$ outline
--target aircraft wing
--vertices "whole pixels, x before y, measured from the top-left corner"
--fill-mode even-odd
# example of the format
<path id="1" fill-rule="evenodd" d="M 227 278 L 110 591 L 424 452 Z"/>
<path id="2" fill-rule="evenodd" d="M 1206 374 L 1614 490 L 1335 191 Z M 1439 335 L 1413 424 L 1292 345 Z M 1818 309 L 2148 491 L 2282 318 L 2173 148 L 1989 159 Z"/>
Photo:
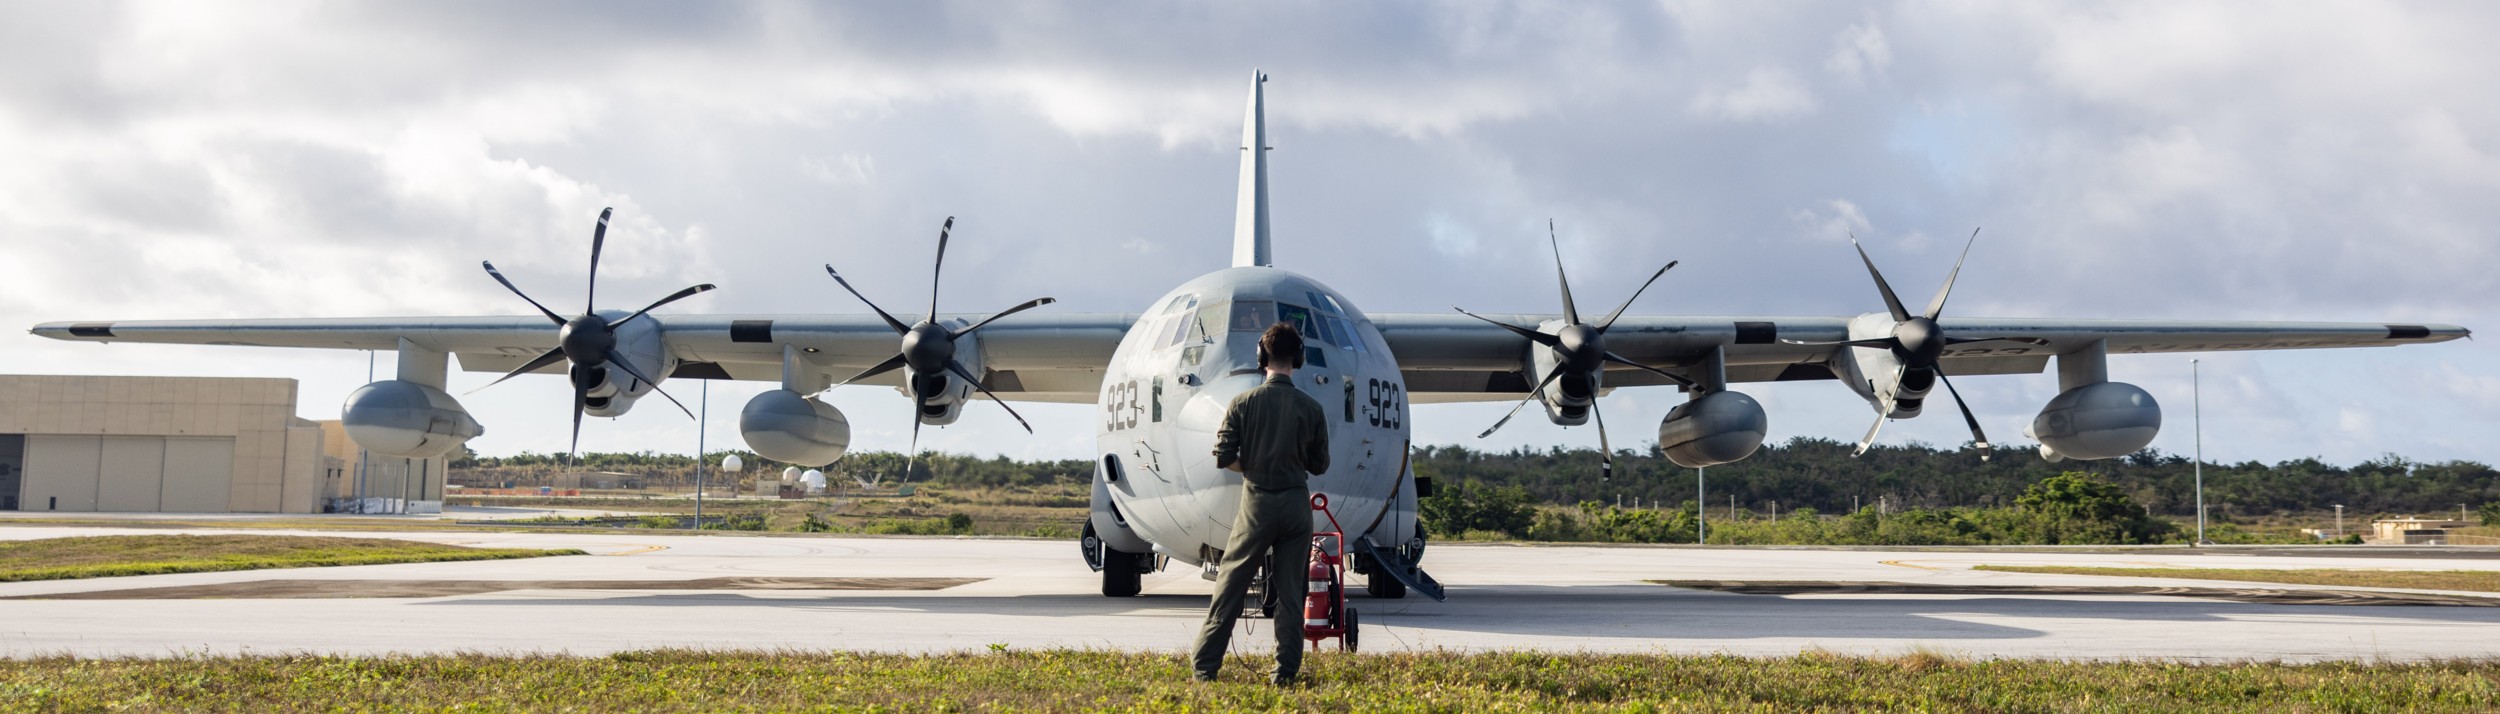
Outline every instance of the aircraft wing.
<path id="1" fill-rule="evenodd" d="M 2103 341 L 2110 354 L 2165 353 L 2394 346 L 2443 342 L 2471 335 L 2464 327 L 2432 324 L 1945 318 L 1938 324 L 1956 337 L 2010 337 L 2046 341 L 2045 345 L 2001 341 L 1949 347 L 1942 358 L 1953 376 L 2045 372 L 2052 356 Z M 1725 345 L 1729 382 L 1754 382 L 1835 379 L 1828 365 L 1839 347 L 1786 344 L 1782 340 L 1824 342 L 1846 340 L 1849 317 L 1697 317 L 1624 316 L 1606 333 L 1607 348 L 1627 358 L 1673 371 L 1694 366 L 1712 347 Z M 1397 355 L 1412 398 L 1417 403 L 1508 400 L 1522 397 L 1534 383 L 1522 369 L 1530 342 L 1501 329 L 1457 313 L 1372 314 L 1370 318 Z M 1672 384 L 1664 378 L 1628 367 L 1608 364 L 1608 387 Z M 1485 315 L 1514 325 L 1536 325 L 1559 315 Z"/>
<path id="2" fill-rule="evenodd" d="M 394 351 L 403 339 L 417 346 L 454 355 L 464 371 L 502 373 L 518 367 L 556 345 L 558 331 L 540 316 L 53 322 L 35 326 L 32 334 L 69 341 L 223 345 Z M 665 345 L 679 363 L 671 378 L 780 381 L 786 348 L 795 350 L 805 368 L 826 383 L 840 381 L 895 354 L 900 339 L 875 315 L 654 315 Z M 1101 374 L 1136 315 L 1111 313 L 1025 313 L 991 324 L 976 332 L 987 387 L 1004 398 L 1026 401 L 1092 403 L 1098 396 Z M 900 387 L 900 370 L 858 383 Z M 986 314 L 940 315 L 941 319 L 980 320 Z M 562 374 L 560 363 L 540 372 Z"/>

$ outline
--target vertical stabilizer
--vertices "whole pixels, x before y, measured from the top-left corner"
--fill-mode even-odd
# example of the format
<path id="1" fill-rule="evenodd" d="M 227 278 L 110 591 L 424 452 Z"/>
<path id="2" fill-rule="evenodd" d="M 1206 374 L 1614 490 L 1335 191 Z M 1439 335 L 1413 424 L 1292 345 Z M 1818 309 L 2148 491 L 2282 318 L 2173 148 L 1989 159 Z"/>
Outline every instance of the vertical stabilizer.
<path id="1" fill-rule="evenodd" d="M 1263 84 L 1267 78 L 1263 73 L 1254 70 L 1254 81 L 1249 93 L 1243 133 L 1233 258 L 1232 265 L 1238 267 L 1273 266 L 1269 229 L 1266 150 L 1263 114 Z"/>

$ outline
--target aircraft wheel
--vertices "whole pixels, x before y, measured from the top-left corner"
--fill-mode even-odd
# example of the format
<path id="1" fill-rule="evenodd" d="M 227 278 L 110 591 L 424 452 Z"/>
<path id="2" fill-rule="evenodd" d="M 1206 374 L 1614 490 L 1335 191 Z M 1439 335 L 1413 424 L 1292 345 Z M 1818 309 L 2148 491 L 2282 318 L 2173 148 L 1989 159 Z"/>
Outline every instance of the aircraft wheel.
<path id="1" fill-rule="evenodd" d="M 1401 599 L 1406 596 L 1408 589 L 1405 584 L 1386 572 L 1384 567 L 1376 564 L 1372 572 L 1367 574 L 1366 590 L 1371 597 L 1379 599 Z"/>
<path id="2" fill-rule="evenodd" d="M 1344 631 L 1341 637 L 1341 649 L 1348 652 L 1357 651 L 1359 643 L 1359 623 L 1358 610 L 1349 606 L 1344 613 Z"/>
<path id="3" fill-rule="evenodd" d="M 1102 579 L 1102 594 L 1107 597 L 1132 597 L 1138 595 L 1142 588 L 1142 569 L 1139 564 L 1141 556 L 1104 547 L 1105 565 L 1101 571 Z"/>

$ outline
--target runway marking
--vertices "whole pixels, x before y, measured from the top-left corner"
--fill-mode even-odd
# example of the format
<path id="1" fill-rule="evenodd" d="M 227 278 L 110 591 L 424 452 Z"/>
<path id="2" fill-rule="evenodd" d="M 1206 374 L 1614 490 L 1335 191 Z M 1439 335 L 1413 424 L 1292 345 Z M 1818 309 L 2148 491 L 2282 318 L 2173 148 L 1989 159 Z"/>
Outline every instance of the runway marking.
<path id="1" fill-rule="evenodd" d="M 927 591 L 940 590 L 983 581 L 987 578 L 879 578 L 727 577 L 690 580 L 580 580 L 576 581 L 476 580 L 267 580 L 217 584 L 77 592 L 0 598 L 18 600 L 284 599 L 429 598 L 520 590 L 742 591 L 749 590 L 781 591 L 824 590 L 863 591 Z"/>
<path id="2" fill-rule="evenodd" d="M 1938 571 L 1945 570 L 1945 568 L 1926 566 L 1913 564 L 1905 561 L 1891 560 L 1878 561 L 1882 564 L 1887 565 L 1933 571 Z"/>
<path id="3" fill-rule="evenodd" d="M 2302 605 L 2390 605 L 2476 607 L 2500 607 L 2500 598 L 2474 596 L 2346 590 L 2231 588 L 2180 586 L 2064 586 L 1881 582 L 1791 581 L 1726 581 L 1652 580 L 1648 582 L 1682 588 L 1754 595 L 1842 594 L 2005 595 L 2159 596 L 2213 599 L 2247 603 Z"/>
<path id="4" fill-rule="evenodd" d="M 655 545 L 649 545 L 637 549 L 612 553 L 600 554 L 603 556 L 624 556 L 640 554 L 660 551 L 668 549 L 667 546 Z"/>

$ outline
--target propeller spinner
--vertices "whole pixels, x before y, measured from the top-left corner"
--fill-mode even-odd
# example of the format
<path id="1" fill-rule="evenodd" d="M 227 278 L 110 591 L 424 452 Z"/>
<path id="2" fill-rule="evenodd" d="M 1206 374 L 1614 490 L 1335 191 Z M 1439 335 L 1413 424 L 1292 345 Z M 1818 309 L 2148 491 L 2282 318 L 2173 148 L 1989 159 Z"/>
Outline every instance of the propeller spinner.
<path id="1" fill-rule="evenodd" d="M 997 403 L 1031 433 L 1033 429 L 1023 417 L 992 393 L 972 371 L 955 358 L 955 341 L 1003 317 L 1057 301 L 1047 296 L 1016 305 L 956 331 L 936 322 L 937 299 L 943 261 L 954 218 L 948 216 L 942 227 L 935 258 L 929 311 L 920 321 L 907 325 L 872 302 L 848 283 L 831 264 L 825 270 L 845 289 L 868 306 L 902 338 L 897 354 L 833 386 L 838 387 L 907 367 L 906 389 L 915 399 L 911 457 L 907 462 L 906 475 L 917 457 L 917 439 L 928 402 L 944 390 L 948 374 L 960 379 Z"/>
<path id="2" fill-rule="evenodd" d="M 2042 344 L 2047 341 L 2031 338 L 1999 337 L 1964 338 L 1947 335 L 1938 322 L 1962 265 L 1979 232 L 1975 228 L 1954 267 L 1923 313 L 1911 314 L 1852 235 L 1852 242 L 1874 282 L 1895 324 L 1889 336 L 1830 342 L 1782 341 L 1791 344 L 1812 346 L 1883 347 L 1891 352 L 1899 366 L 1892 383 L 1898 385 L 1915 375 L 1930 374 L 1945 386 L 1963 415 L 1984 461 L 1988 458 L 1990 444 L 1977 420 L 1942 368 L 1940 357 L 1946 347 L 1977 342 L 2005 341 Z M 1878 418 L 1859 444 L 1853 455 L 1865 454 L 1894 409 L 1893 399 L 1887 398 L 1880 406 Z"/>
<path id="3" fill-rule="evenodd" d="M 529 303 L 559 327 L 557 346 L 473 393 L 523 374 L 563 362 L 568 363 L 568 375 L 574 389 L 572 442 L 567 454 L 577 452 L 580 426 L 590 394 L 606 377 L 605 368 L 614 367 L 649 385 L 692 418 L 694 413 L 658 387 L 658 381 L 643 373 L 616 350 L 615 329 L 653 310 L 684 298 L 715 289 L 713 284 L 698 284 L 673 293 L 625 317 L 609 321 L 595 315 L 596 275 L 612 208 L 603 208 L 594 233 L 590 260 L 586 306 L 582 314 L 568 320 L 526 295 L 488 261 L 482 261 L 483 268 L 499 283 Z"/>
<path id="4" fill-rule="evenodd" d="M 1555 256 L 1566 325 L 1553 334 L 1497 321 L 1454 307 L 1463 314 L 1500 327 L 1553 351 L 1557 359 L 1555 369 L 1543 377 L 1513 409 L 1478 437 L 1487 437 L 1502 427 L 1527 404 L 1537 400 L 1546 388 L 1560 381 L 1565 394 L 1575 398 L 1586 398 L 1601 439 L 1601 479 L 1610 479 L 1613 469 L 1613 457 L 1596 396 L 1599 374 L 1607 363 L 1616 363 L 1652 372 L 1689 388 L 1696 385 L 1693 380 L 1615 354 L 1605 347 L 1604 335 L 1637 297 L 1678 262 L 1672 261 L 1655 273 L 1620 306 L 1595 325 L 1583 322 L 1577 310 L 1563 265 L 1553 227 L 1549 219 L 1549 239 Z"/>

